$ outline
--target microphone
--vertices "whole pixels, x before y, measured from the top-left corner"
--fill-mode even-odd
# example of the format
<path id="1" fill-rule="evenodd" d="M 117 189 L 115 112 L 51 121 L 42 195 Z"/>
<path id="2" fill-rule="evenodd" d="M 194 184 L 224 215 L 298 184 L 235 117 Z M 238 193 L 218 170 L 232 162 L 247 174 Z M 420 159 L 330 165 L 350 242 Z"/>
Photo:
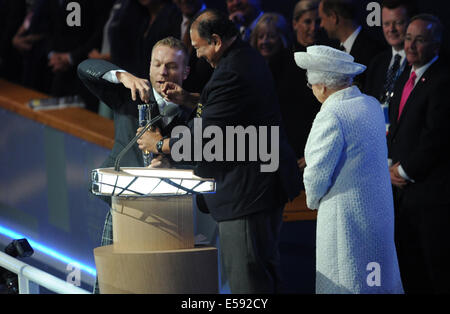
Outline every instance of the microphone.
<path id="1" fill-rule="evenodd" d="M 175 115 L 178 111 L 178 106 L 174 104 L 167 104 L 159 115 L 149 121 L 141 131 L 134 137 L 118 155 L 115 162 L 114 167 L 115 171 L 120 171 L 120 167 L 119 165 L 122 158 L 137 141 L 148 129 L 158 121 L 164 117 L 167 117 Z"/>
<path id="2" fill-rule="evenodd" d="M 152 105 L 146 104 L 141 104 L 136 107 L 138 107 L 139 121 L 139 127 L 143 127 L 147 124 L 150 119 L 151 121 L 151 111 Z M 146 167 L 151 164 L 150 163 L 152 158 L 153 158 L 153 154 L 146 151 L 143 151 L 142 153 L 144 166 Z"/>

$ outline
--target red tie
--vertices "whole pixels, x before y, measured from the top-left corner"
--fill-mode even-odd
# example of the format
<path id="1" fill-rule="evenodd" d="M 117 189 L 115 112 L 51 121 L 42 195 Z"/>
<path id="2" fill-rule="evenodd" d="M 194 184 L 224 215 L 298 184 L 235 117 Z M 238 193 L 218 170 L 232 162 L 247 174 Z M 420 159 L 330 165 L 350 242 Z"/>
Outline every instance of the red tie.
<path id="1" fill-rule="evenodd" d="M 410 76 L 403 89 L 402 95 L 399 108 L 399 112 L 397 121 L 399 120 L 405 104 L 408 98 L 414 87 L 415 81 L 417 77 L 415 72 L 413 71 Z"/>

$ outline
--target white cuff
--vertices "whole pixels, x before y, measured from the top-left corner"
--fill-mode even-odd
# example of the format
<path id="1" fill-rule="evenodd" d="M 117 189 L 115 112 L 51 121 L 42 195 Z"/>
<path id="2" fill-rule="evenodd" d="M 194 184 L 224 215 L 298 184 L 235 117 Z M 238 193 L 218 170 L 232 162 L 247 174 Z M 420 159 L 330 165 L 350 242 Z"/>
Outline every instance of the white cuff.
<path id="1" fill-rule="evenodd" d="M 109 82 L 116 84 L 119 84 L 120 82 L 117 78 L 116 73 L 119 72 L 127 72 L 124 70 L 111 70 L 103 75 L 102 78 L 108 81 Z"/>
<path id="2" fill-rule="evenodd" d="M 400 164 L 398 168 L 398 169 L 400 176 L 406 180 L 410 181 L 414 183 L 415 181 L 409 178 L 409 177 L 404 170 Z"/>

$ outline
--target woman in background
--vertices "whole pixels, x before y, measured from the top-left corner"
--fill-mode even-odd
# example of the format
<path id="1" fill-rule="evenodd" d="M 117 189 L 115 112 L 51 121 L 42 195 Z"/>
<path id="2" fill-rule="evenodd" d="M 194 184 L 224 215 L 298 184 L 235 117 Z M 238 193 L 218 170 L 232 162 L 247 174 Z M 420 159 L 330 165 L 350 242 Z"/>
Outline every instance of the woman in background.
<path id="1" fill-rule="evenodd" d="M 320 24 L 320 19 L 318 15 L 318 7 L 321 0 L 300 0 L 294 8 L 292 24 L 295 34 L 295 39 L 292 47 L 294 52 L 302 51 L 306 51 L 306 47 L 317 44 L 319 36 Z"/>
<path id="2" fill-rule="evenodd" d="M 305 71 L 297 67 L 294 60 L 294 56 L 291 50 L 291 44 L 288 24 L 286 20 L 282 15 L 275 13 L 265 13 L 260 19 L 252 32 L 250 40 L 250 44 L 259 51 L 266 60 L 271 70 L 275 84 L 281 111 L 282 118 L 289 142 L 295 152 L 300 169 L 304 169 L 304 146 L 315 115 L 318 111 L 319 106 L 316 100 L 306 85 Z"/>

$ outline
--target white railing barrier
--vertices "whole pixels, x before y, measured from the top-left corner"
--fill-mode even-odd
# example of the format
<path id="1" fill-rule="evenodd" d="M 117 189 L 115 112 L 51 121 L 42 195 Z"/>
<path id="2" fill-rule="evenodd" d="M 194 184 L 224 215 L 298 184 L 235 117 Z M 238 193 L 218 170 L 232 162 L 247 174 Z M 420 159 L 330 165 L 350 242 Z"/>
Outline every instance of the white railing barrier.
<path id="1" fill-rule="evenodd" d="M 62 294 L 90 294 L 90 292 L 86 291 L 56 277 L 38 269 L 27 264 L 0 251 L 0 266 L 18 275 L 19 294 L 30 294 L 30 281 L 44 287 L 51 291 Z"/>

